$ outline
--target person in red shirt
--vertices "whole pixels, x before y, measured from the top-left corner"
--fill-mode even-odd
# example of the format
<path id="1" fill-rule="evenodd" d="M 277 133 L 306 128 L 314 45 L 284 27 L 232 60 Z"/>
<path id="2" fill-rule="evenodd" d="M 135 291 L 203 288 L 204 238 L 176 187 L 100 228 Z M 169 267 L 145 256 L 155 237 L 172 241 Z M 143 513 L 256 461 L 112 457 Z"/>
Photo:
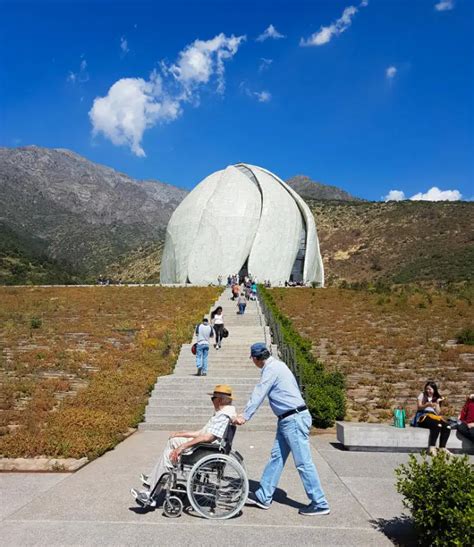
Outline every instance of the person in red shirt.
<path id="1" fill-rule="evenodd" d="M 467 399 L 465 404 L 462 409 L 459 418 L 461 422 L 458 426 L 457 429 L 460 433 L 468 439 L 474 442 L 474 394 L 470 394 Z"/>

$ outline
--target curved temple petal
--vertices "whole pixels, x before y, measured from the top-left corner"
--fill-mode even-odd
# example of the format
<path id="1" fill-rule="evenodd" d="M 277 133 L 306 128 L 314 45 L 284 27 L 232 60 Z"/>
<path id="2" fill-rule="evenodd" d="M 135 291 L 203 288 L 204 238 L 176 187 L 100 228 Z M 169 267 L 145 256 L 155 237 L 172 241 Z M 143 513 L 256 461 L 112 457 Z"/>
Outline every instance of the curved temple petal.
<path id="1" fill-rule="evenodd" d="M 306 283 L 315 282 L 324 286 L 324 271 L 314 217 L 303 199 L 276 175 L 262 168 L 246 164 L 238 164 L 216 172 L 207 177 L 190 192 L 174 212 L 168 225 L 161 267 L 161 283 L 191 283 L 201 285 L 215 283 L 219 275 L 224 277 L 246 269 L 259 280 L 269 279 L 273 285 L 281 284 L 295 276 Z"/>

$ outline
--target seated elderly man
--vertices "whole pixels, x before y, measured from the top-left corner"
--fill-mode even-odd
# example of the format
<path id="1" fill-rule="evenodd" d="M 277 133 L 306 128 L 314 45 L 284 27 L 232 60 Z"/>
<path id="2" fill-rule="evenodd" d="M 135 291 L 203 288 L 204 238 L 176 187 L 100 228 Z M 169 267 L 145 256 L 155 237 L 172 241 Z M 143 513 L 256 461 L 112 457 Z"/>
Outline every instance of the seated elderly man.
<path id="1" fill-rule="evenodd" d="M 214 392 L 210 393 L 215 412 L 203 428 L 197 431 L 181 431 L 172 433 L 160 458 L 149 476 L 141 475 L 142 482 L 149 490 L 138 491 L 131 488 L 131 493 L 139 504 L 145 507 L 155 507 L 159 491 L 166 475 L 178 461 L 180 454 L 185 450 L 199 443 L 219 443 L 224 435 L 230 420 L 236 416 L 235 407 L 231 404 L 233 400 L 231 387 L 225 384 L 215 385 Z"/>

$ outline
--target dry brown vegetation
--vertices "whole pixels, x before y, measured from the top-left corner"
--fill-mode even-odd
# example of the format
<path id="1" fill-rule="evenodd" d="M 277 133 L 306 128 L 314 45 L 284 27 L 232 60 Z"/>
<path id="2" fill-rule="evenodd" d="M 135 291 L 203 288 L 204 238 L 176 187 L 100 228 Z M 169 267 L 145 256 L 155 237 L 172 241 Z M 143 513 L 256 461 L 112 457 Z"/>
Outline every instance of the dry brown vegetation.
<path id="1" fill-rule="evenodd" d="M 346 375 L 347 383 L 348 411 L 347 419 L 362 421 L 385 421 L 391 419 L 393 408 L 401 404 L 412 415 L 416 399 L 426 380 L 436 380 L 443 395 L 448 397 L 443 411 L 445 415 L 457 415 L 467 393 L 472 393 L 474 386 L 474 346 L 455 344 L 456 334 L 473 325 L 472 291 L 466 289 L 450 293 L 418 288 L 404 287 L 381 293 L 334 288 L 320 289 L 273 289 L 272 294 L 278 306 L 294 323 L 299 332 L 311 340 L 315 356 L 325 363 L 329 370 L 339 370 Z"/>
<path id="2" fill-rule="evenodd" d="M 474 237 L 472 225 L 474 202 L 428 202 L 424 201 L 380 202 L 310 201 L 309 204 L 314 214 L 327 275 L 326 284 L 338 285 L 343 281 L 350 283 L 382 279 L 396 283 L 404 283 L 433 281 L 444 282 L 457 282 L 472 279 L 474 268 Z"/>
<path id="3" fill-rule="evenodd" d="M 113 446 L 141 419 L 148 394 L 158 375 L 170 373 L 182 343 L 190 339 L 193 326 L 216 298 L 219 289 L 210 288 L 114 287 L 20 288 L 2 287 L 0 293 L 0 455 L 13 457 L 41 455 L 71 457 L 95 457 Z"/>

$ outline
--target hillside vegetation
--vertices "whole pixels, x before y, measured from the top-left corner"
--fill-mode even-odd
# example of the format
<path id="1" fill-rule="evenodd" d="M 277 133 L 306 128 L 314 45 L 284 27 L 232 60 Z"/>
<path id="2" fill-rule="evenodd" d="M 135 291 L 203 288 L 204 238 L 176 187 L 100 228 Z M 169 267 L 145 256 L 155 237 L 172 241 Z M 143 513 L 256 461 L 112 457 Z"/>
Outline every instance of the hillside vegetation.
<path id="1" fill-rule="evenodd" d="M 114 287 L 20 288 L 4 287 L 0 289 L 0 347 L 4 348 L 0 356 L 0 457 L 31 457 L 41 455 L 56 457 L 96 457 L 119 442 L 129 430 L 141 421 L 146 401 L 158 375 L 168 374 L 172 371 L 181 345 L 191 339 L 193 327 L 219 295 L 219 289 L 212 288 Z"/>
<path id="2" fill-rule="evenodd" d="M 0 285 L 47 284 L 73 284 L 79 280 L 68 270 L 67 265 L 62 265 L 47 256 L 43 242 L 32 238 L 24 239 L 0 222 Z"/>
<path id="3" fill-rule="evenodd" d="M 474 231 L 473 226 L 474 202 L 415 202 L 409 201 L 381 203 L 373 202 L 309 201 L 316 221 L 328 284 L 371 282 L 379 279 L 390 283 L 429 282 L 455 282 L 473 279 L 474 265 Z"/>
<path id="4" fill-rule="evenodd" d="M 311 341 L 314 356 L 325 364 L 327 369 L 342 372 L 346 378 L 348 405 L 347 419 L 374 422 L 391 420 L 393 408 L 403 405 L 410 416 L 414 412 L 416 398 L 427 380 L 435 380 L 448 401 L 443 411 L 447 416 L 457 416 L 467 394 L 472 392 L 474 373 L 474 345 L 455 343 L 459 334 L 471 332 L 470 338 L 463 340 L 472 344 L 474 292 L 472 286 L 457 289 L 452 292 L 406 287 L 378 292 L 374 291 L 328 288 L 324 290 L 300 288 L 290 289 L 274 289 L 270 291 L 276 304 L 293 322 L 299 333 Z"/>

